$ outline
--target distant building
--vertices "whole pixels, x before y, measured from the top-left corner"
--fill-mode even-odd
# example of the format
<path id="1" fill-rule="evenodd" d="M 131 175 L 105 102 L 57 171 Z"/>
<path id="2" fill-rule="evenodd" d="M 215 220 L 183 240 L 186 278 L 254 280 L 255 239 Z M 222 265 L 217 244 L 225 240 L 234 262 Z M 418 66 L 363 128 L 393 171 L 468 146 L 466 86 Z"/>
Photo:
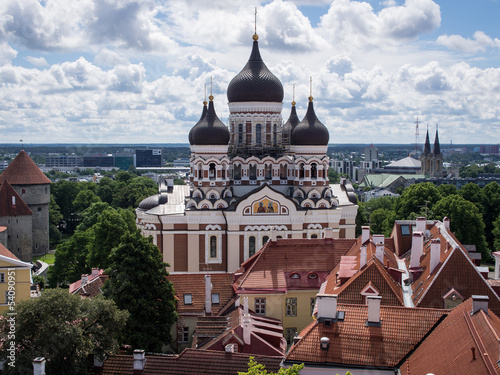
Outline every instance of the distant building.
<path id="1" fill-rule="evenodd" d="M 431 151 L 430 143 L 429 138 L 429 132 L 427 131 L 425 144 L 424 146 L 424 150 L 420 157 L 421 165 L 421 173 L 427 176 L 434 177 L 441 177 L 444 175 L 443 164 L 443 154 L 441 153 L 437 128 L 436 131 L 434 145 L 432 152 Z"/>
<path id="2" fill-rule="evenodd" d="M 179 158 L 175 160 L 174 159 L 173 166 L 176 167 L 183 167 L 190 166 L 190 163 L 189 158 Z"/>
<path id="3" fill-rule="evenodd" d="M 74 155 L 64 156 L 59 155 L 59 156 L 50 155 L 46 157 L 45 166 L 54 168 L 66 168 L 79 167 L 83 166 L 83 157 Z"/>
<path id="4" fill-rule="evenodd" d="M 141 167 L 163 167 L 162 149 L 136 149 L 136 167 L 140 168 Z"/>
<path id="5" fill-rule="evenodd" d="M 130 167 L 134 167 L 135 165 L 135 158 L 133 154 L 115 154 L 114 157 L 114 167 L 118 168 L 121 170 L 129 170 Z"/>
<path id="6" fill-rule="evenodd" d="M 481 147 L 480 145 L 479 152 L 482 154 L 499 154 L 499 145 L 482 145 Z"/>
<path id="7" fill-rule="evenodd" d="M 366 147 L 364 151 L 365 155 L 364 159 L 366 162 L 377 161 L 379 160 L 379 157 L 378 148 L 371 144 L 370 146 Z"/>
<path id="8" fill-rule="evenodd" d="M 102 167 L 114 167 L 114 159 L 113 155 L 109 154 L 102 154 L 98 153 L 100 154 L 87 154 L 83 156 L 83 167 L 89 168 Z"/>

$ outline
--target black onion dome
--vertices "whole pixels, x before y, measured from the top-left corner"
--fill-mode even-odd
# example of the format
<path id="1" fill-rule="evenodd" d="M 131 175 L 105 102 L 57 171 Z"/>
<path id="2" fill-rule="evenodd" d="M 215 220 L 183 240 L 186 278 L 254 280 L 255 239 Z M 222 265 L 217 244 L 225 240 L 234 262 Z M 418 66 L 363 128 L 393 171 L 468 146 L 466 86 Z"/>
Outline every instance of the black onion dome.
<path id="1" fill-rule="evenodd" d="M 280 81 L 267 67 L 261 58 L 258 45 L 256 33 L 253 38 L 254 39 L 252 51 L 249 59 L 247 63 L 240 73 L 233 78 L 229 84 L 227 92 L 228 102 L 282 102 L 284 94 L 283 87 Z"/>
<path id="2" fill-rule="evenodd" d="M 229 142 L 230 136 L 228 128 L 221 122 L 217 116 L 214 108 L 213 97 L 210 95 L 210 102 L 205 116 L 191 129 L 190 136 L 190 143 L 193 145 L 227 145 Z"/>
<path id="3" fill-rule="evenodd" d="M 290 134 L 291 135 L 293 131 L 297 126 L 300 122 L 296 112 L 295 102 L 292 102 L 292 107 L 290 115 L 283 127 L 283 131 Z"/>
<path id="4" fill-rule="evenodd" d="M 202 103 L 204 104 L 201 117 L 200 118 L 196 125 L 192 128 L 191 129 L 188 136 L 189 142 L 192 146 L 193 142 L 193 132 L 196 126 L 197 125 L 203 120 L 207 112 L 207 102 L 206 100 Z"/>
<path id="5" fill-rule="evenodd" d="M 314 145 L 328 145 L 329 139 L 329 134 L 328 130 L 318 119 L 315 113 L 312 100 L 312 97 L 309 97 L 309 103 L 306 115 L 303 120 L 299 123 L 293 131 L 291 144 L 296 145 L 305 145 L 309 146 Z"/>

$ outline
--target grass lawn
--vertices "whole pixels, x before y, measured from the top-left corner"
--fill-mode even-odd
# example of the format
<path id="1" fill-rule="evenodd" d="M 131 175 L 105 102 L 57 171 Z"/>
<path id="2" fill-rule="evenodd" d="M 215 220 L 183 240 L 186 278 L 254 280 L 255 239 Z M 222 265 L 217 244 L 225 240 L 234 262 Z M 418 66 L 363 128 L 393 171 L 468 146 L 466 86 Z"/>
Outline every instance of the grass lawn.
<path id="1" fill-rule="evenodd" d="M 55 254 L 46 254 L 46 255 L 35 257 L 33 257 L 33 262 L 36 262 L 36 260 L 40 260 L 50 265 L 53 265 L 55 260 Z"/>

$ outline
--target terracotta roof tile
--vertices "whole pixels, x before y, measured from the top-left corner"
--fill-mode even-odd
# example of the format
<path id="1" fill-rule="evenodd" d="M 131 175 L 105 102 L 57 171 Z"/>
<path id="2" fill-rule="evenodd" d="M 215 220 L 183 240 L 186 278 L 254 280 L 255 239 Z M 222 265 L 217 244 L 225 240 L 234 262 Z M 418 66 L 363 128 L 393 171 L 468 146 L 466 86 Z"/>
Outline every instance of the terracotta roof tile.
<path id="1" fill-rule="evenodd" d="M 88 278 L 87 285 L 89 285 L 97 281 L 98 279 L 102 279 L 99 283 L 98 281 L 99 288 L 103 285 L 105 280 L 107 279 L 107 275 L 104 274 L 104 270 L 100 269 L 98 272 L 93 275 L 92 274 L 88 275 Z M 79 294 L 82 292 L 81 289 L 81 279 L 80 279 L 69 285 L 69 293 L 74 294 L 78 292 Z M 84 290 L 83 293 L 87 293 Z M 97 268 L 94 269 L 97 270 Z M 94 287 L 89 287 L 92 288 Z"/>
<path id="2" fill-rule="evenodd" d="M 432 373 L 437 374 L 500 374 L 500 369 L 496 362 L 499 358 L 498 345 L 500 330 L 500 319 L 490 310 L 488 315 L 481 310 L 471 316 L 472 300 L 469 299 L 452 310 L 449 315 L 426 339 L 411 355 L 401 367 L 401 374 L 408 375 Z M 476 357 L 474 360 L 472 349 L 474 348 Z"/>
<path id="3" fill-rule="evenodd" d="M 287 279 L 292 273 L 316 272 L 318 276 L 323 276 L 332 269 L 355 242 L 354 239 L 279 239 L 275 241 L 268 241 L 251 262 L 245 262 L 240 270 L 243 274 L 234 284 L 236 290 L 245 290 L 246 293 L 260 290 L 284 292 L 288 289 L 289 285 L 293 288 L 307 288 L 309 282 L 304 279 L 299 286 L 290 283 Z M 314 289 L 319 282 L 313 281 Z M 322 283 L 324 278 L 318 277 Z"/>
<path id="4" fill-rule="evenodd" d="M 33 215 L 31 210 L 17 193 L 14 189 L 9 182 L 4 182 L 0 187 L 0 216 L 18 216 Z"/>
<path id="5" fill-rule="evenodd" d="M 8 181 L 13 185 L 21 185 L 44 184 L 50 184 L 51 182 L 33 161 L 23 149 L 3 172 L 0 176 L 0 185 L 6 180 Z"/>
<path id="6" fill-rule="evenodd" d="M 175 294 L 178 300 L 177 307 L 178 314 L 203 314 L 205 310 L 205 274 L 211 275 L 212 290 L 212 294 L 219 293 L 219 304 L 212 304 L 212 312 L 215 316 L 220 310 L 224 308 L 234 295 L 234 291 L 232 286 L 233 280 L 233 275 L 226 273 L 209 273 L 191 274 L 173 273 L 166 278 L 173 283 Z M 184 294 L 192 294 L 192 304 L 184 304 Z"/>
<path id="7" fill-rule="evenodd" d="M 395 368 L 405 357 L 448 312 L 448 310 L 427 309 L 385 306 L 380 307 L 381 326 L 366 326 L 368 310 L 366 305 L 358 305 L 338 304 L 338 311 L 345 311 L 344 320 L 335 322 L 328 326 L 323 322 L 317 321 L 312 323 L 300 333 L 301 340 L 291 348 L 286 357 L 286 361 L 292 363 L 303 363 L 315 365 L 341 365 L 370 366 L 388 368 Z M 320 350 L 320 341 L 321 337 L 328 337 L 330 341 L 328 350 Z"/>
<path id="8" fill-rule="evenodd" d="M 239 373 L 248 371 L 248 365 L 250 354 L 238 353 L 229 353 L 218 351 L 199 350 L 187 348 L 179 355 L 146 355 L 146 360 L 144 369 L 141 375 L 168 375 L 205 374 L 232 375 Z M 102 375 L 133 375 L 137 373 L 133 369 L 133 355 L 119 355 L 107 359 L 104 363 L 102 371 Z M 256 361 L 265 365 L 268 372 L 276 372 L 279 370 L 282 357 L 277 357 L 254 355 Z"/>
<path id="9" fill-rule="evenodd" d="M 16 260 L 19 260 L 19 258 L 18 258 L 13 254 L 1 243 L 0 244 L 0 255 Z"/>

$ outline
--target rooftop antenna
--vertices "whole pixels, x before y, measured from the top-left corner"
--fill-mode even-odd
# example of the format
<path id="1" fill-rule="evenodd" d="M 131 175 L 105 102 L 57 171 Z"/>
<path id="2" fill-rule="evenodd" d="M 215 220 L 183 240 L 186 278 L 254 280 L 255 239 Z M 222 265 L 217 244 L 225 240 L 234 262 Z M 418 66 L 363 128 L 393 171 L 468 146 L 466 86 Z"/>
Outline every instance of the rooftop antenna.
<path id="1" fill-rule="evenodd" d="M 420 123 L 417 116 L 417 119 L 415 123 L 415 156 L 416 158 L 418 153 L 419 135 L 419 125 Z"/>
<path id="2" fill-rule="evenodd" d="M 20 140 L 22 147 L 23 149 L 24 147 L 24 140 L 23 142 L 24 136 L 22 135 Z"/>

